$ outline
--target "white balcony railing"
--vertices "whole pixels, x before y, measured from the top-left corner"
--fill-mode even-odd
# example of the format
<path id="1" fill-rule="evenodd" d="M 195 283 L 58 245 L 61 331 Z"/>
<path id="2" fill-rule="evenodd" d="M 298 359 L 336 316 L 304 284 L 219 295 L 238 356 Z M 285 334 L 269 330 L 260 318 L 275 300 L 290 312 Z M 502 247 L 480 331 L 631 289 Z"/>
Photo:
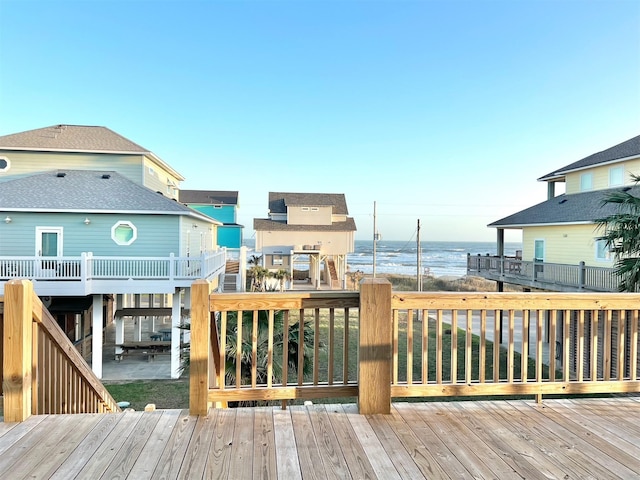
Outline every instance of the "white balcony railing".
<path id="1" fill-rule="evenodd" d="M 224 272 L 226 260 L 226 252 L 224 248 L 214 252 L 206 252 L 198 257 L 177 257 L 173 255 L 166 257 L 119 257 L 95 256 L 90 253 L 84 253 L 78 257 L 38 257 L 14 256 L 0 257 L 0 294 L 6 281 L 17 278 L 25 278 L 33 281 L 37 295 L 65 294 L 70 295 L 86 295 L 94 293 L 127 293 L 144 283 L 146 289 L 160 288 L 152 293 L 161 293 L 172 288 L 189 286 L 195 279 L 211 279 Z"/>

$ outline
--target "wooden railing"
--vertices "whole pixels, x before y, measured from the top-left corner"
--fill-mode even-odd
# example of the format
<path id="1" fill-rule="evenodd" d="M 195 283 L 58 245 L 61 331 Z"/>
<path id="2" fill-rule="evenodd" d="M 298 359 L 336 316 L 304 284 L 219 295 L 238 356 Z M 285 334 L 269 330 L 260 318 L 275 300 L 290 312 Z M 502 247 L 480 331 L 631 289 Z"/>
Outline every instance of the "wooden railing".
<path id="1" fill-rule="evenodd" d="M 118 412 L 120 408 L 34 293 L 32 283 L 26 280 L 12 280 L 5 285 L 3 333 L 3 370 L 4 421 L 9 422 L 23 421 L 32 414 L 93 413 Z"/>
<path id="2" fill-rule="evenodd" d="M 298 399 L 357 396 L 360 413 L 388 413 L 392 397 L 504 395 L 526 395 L 561 394 L 639 392 L 638 324 L 640 294 L 536 293 L 437 293 L 393 292 L 387 280 L 364 279 L 358 292 L 306 292 L 282 294 L 212 294 L 207 282 L 195 282 L 192 295 L 191 385 L 190 412 L 205 415 L 209 404 L 231 401 Z M 306 344 L 306 357 L 296 346 Z M 294 342 L 284 349 L 283 337 Z M 241 338 L 245 348 L 235 348 Z M 312 367 L 304 372 L 305 362 Z"/>
<path id="3" fill-rule="evenodd" d="M 467 255 L 467 269 L 468 273 L 495 280 L 527 286 L 560 291 L 580 291 L 617 292 L 618 281 L 614 269 L 605 267 L 587 266 L 583 261 L 576 265 L 526 261 L 513 257 L 483 256 Z"/>

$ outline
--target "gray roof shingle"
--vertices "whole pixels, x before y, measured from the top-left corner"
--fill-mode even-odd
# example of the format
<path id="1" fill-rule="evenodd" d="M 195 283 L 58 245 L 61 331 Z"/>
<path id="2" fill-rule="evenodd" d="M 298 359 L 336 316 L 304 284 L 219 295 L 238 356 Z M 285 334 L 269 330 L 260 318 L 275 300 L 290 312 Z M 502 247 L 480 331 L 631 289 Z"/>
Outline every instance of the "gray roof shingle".
<path id="1" fill-rule="evenodd" d="M 537 180 L 543 181 L 552 178 L 561 176 L 566 172 L 585 168 L 599 164 L 609 162 L 628 157 L 640 156 L 640 135 L 612 147 L 584 158 L 552 172 L 541 177 Z"/>
<path id="2" fill-rule="evenodd" d="M 515 227 L 569 223 L 592 223 L 597 219 L 605 217 L 618 211 L 618 205 L 612 204 L 602 205 L 603 201 L 608 194 L 618 189 L 605 189 L 568 195 L 564 194 L 528 208 L 489 224 L 488 227 Z M 640 196 L 640 186 L 626 187 L 630 193 L 636 196 Z"/>
<path id="3" fill-rule="evenodd" d="M 179 197 L 180 202 L 187 204 L 224 205 L 238 205 L 238 191 L 218 191 L 196 190 L 180 190 Z"/>
<path id="4" fill-rule="evenodd" d="M 125 177 L 113 171 L 58 170 L 10 180 L 0 183 L 0 211 L 24 211 L 57 212 L 65 211 L 122 212 L 138 213 L 188 215 L 204 219 L 211 220 L 186 206 L 129 180 Z"/>
<path id="5" fill-rule="evenodd" d="M 333 213 L 340 215 L 347 215 L 348 211 L 346 201 L 344 194 L 314 193 L 297 193 L 269 192 L 268 207 L 271 213 L 287 213 L 287 206 L 333 206 Z"/>
<path id="6" fill-rule="evenodd" d="M 19 149 L 77 151 L 85 151 L 150 153 L 150 151 L 107 128 L 100 126 L 57 125 L 3 136 L 0 136 L 0 148 L 13 149 Z"/>
<path id="7" fill-rule="evenodd" d="M 356 231 L 355 220 L 348 216 L 345 222 L 335 222 L 330 225 L 291 225 L 284 222 L 267 219 L 254 219 L 254 230 L 261 231 L 289 231 L 293 232 L 308 231 L 323 232 L 332 231 L 336 232 L 345 231 Z"/>

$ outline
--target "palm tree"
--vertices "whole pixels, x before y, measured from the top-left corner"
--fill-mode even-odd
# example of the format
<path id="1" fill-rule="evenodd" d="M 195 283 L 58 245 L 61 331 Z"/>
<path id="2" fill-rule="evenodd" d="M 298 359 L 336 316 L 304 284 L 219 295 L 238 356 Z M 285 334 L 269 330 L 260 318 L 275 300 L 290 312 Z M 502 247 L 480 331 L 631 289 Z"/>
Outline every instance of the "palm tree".
<path id="1" fill-rule="evenodd" d="M 241 376 L 238 382 L 242 385 L 251 384 L 253 353 L 252 335 L 253 331 L 253 311 L 244 311 L 242 317 L 242 339 L 238 346 L 238 329 L 237 312 L 228 312 L 227 317 L 227 327 L 225 345 L 225 373 L 226 383 L 236 385 L 238 350 L 240 350 Z M 300 323 L 296 322 L 288 326 L 287 340 L 285 344 L 284 319 L 284 311 L 274 311 L 274 326 L 272 376 L 273 383 L 282 383 L 283 365 L 283 349 L 286 345 L 288 356 L 287 364 L 289 373 L 297 376 L 300 347 Z M 257 314 L 256 369 L 256 380 L 258 384 L 267 382 L 268 370 L 268 343 L 269 319 L 267 311 L 261 310 Z M 302 373 L 305 377 L 311 374 L 313 366 L 314 335 L 311 322 L 303 321 L 302 353 Z M 181 351 L 181 370 L 185 370 L 189 368 L 190 350 L 188 346 Z M 185 330 L 190 330 L 190 322 L 186 322 L 179 326 Z M 321 341 L 320 348 L 325 348 Z M 218 317 L 218 328 L 220 326 Z"/>
<path id="2" fill-rule="evenodd" d="M 635 292 L 640 290 L 640 198 L 632 194 L 628 188 L 608 193 L 602 202 L 602 206 L 613 205 L 617 206 L 617 212 L 613 213 L 606 217 L 596 220 L 597 224 L 605 231 L 599 240 L 604 240 L 606 245 L 615 257 L 615 273 L 618 278 L 618 290 L 622 292 Z M 631 178 L 637 186 L 640 182 L 640 176 L 631 174 Z"/>
<path id="3" fill-rule="evenodd" d="M 237 312 L 229 312 L 227 316 L 227 324 L 225 358 L 225 376 L 228 383 L 234 385 L 237 381 L 243 385 L 251 384 L 252 366 L 252 348 L 253 312 L 245 311 L 242 316 L 242 337 L 240 346 L 238 342 L 238 321 Z M 274 311 L 274 326 L 272 376 L 272 382 L 277 383 L 282 382 L 283 363 L 283 348 L 287 348 L 287 360 L 288 371 L 294 374 L 298 372 L 298 357 L 300 348 L 299 337 L 299 321 L 289 326 L 287 338 L 285 344 L 284 319 L 284 311 Z M 257 315 L 256 370 L 256 380 L 258 384 L 267 382 L 268 370 L 268 334 L 269 328 L 268 311 L 260 310 Z M 303 354 L 302 374 L 306 376 L 312 372 L 312 355 L 314 343 L 313 331 L 310 322 L 304 322 L 302 344 Z M 237 380 L 237 361 L 240 349 L 241 379 Z"/>
<path id="4" fill-rule="evenodd" d="M 278 280 L 278 285 L 280 292 L 284 291 L 285 281 L 289 280 L 290 278 L 290 274 L 288 270 L 284 269 L 280 269 L 276 272 L 275 272 L 273 276 Z"/>

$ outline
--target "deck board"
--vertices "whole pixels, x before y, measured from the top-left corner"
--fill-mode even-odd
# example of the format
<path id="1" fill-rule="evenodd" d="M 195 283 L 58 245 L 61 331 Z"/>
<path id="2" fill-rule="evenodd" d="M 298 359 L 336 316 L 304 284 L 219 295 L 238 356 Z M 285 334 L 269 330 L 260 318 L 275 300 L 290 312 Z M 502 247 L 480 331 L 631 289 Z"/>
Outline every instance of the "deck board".
<path id="1" fill-rule="evenodd" d="M 549 400 L 541 404 L 519 400 L 416 403 L 393 403 L 391 415 L 358 415 L 355 404 L 294 406 L 285 411 L 275 407 L 266 407 L 211 410 L 208 416 L 190 417 L 186 411 L 126 412 L 121 414 L 45 415 L 31 418 L 20 424 L 4 424 L 0 432 L 0 478 L 45 478 L 226 479 L 378 478 L 384 479 L 457 478 L 640 478 L 640 403 L 637 397 Z"/>

